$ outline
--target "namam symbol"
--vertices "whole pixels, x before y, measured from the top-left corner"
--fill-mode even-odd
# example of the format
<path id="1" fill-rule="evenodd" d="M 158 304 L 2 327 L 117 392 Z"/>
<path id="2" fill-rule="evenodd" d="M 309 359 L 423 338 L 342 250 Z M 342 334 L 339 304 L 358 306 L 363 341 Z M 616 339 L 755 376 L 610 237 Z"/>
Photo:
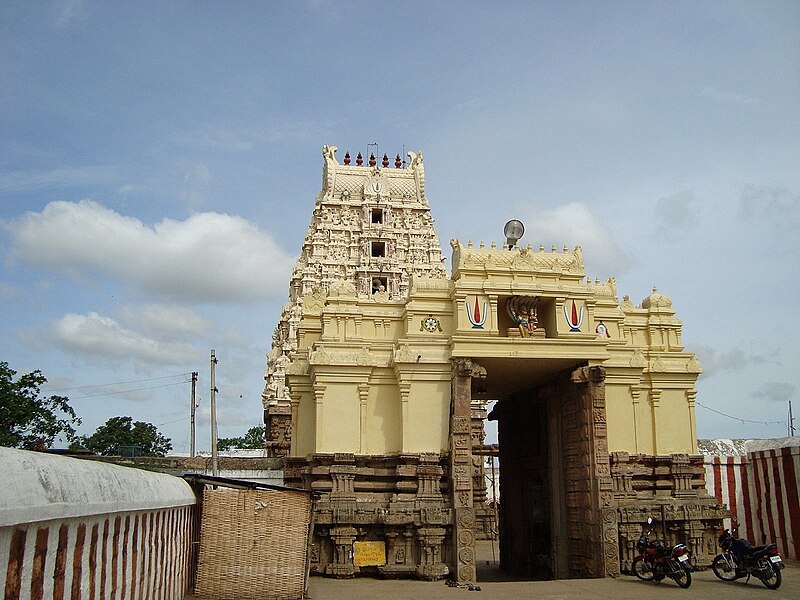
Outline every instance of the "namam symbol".
<path id="1" fill-rule="evenodd" d="M 566 320 L 570 327 L 570 332 L 580 332 L 584 317 L 584 306 L 581 306 L 579 312 L 574 299 L 572 300 L 571 313 L 565 304 L 563 309 Z"/>
<path id="2" fill-rule="evenodd" d="M 483 313 L 481 314 L 478 298 L 477 296 L 475 297 L 474 310 L 470 305 L 468 301 L 466 303 L 466 310 L 468 318 L 474 329 L 483 329 L 487 316 L 487 303 L 483 302 Z"/>

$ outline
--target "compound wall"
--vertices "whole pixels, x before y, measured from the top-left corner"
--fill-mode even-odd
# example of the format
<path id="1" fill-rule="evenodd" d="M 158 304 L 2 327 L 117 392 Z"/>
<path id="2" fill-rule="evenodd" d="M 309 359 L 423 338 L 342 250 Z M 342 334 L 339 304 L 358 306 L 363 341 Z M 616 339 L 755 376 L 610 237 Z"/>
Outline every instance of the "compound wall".
<path id="1" fill-rule="evenodd" d="M 800 559 L 800 498 L 800 445 L 789 445 L 791 438 L 780 447 L 756 450 L 740 456 L 705 456 L 706 483 L 708 492 L 729 507 L 732 515 L 738 522 L 740 537 L 746 538 L 755 544 L 776 543 L 784 556 L 795 560 Z"/>
<path id="2" fill-rule="evenodd" d="M 190 589 L 192 544 L 195 528 L 196 497 L 186 481 L 173 476 L 64 457 L 0 447 L 0 462 L 4 466 L 5 483 L 0 489 L 0 580 L 6 600 L 53 598 L 91 599 L 114 598 L 121 600 L 181 598 Z"/>

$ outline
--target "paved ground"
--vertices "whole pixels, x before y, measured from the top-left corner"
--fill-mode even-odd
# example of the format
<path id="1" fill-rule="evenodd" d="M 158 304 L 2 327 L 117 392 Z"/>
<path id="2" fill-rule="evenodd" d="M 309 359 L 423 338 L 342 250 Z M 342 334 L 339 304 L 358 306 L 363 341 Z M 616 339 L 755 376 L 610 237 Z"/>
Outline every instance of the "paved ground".
<path id="1" fill-rule="evenodd" d="M 504 600 L 531 598 L 554 600 L 654 600 L 669 599 L 690 600 L 716 598 L 723 600 L 747 599 L 752 600 L 796 600 L 800 598 L 800 562 L 790 562 L 782 572 L 783 582 L 779 590 L 768 590 L 755 578 L 745 585 L 743 581 L 728 583 L 718 580 L 710 570 L 694 573 L 691 587 L 684 590 L 668 579 L 659 584 L 641 581 L 631 576 L 609 579 L 564 580 L 535 582 L 519 582 L 479 581 L 480 592 L 448 587 L 444 582 L 425 582 L 406 580 L 385 580 L 366 578 L 340 580 L 313 576 L 309 583 L 309 597 L 313 600 L 463 600 L 493 599 Z M 493 579 L 498 578 L 491 566 L 484 560 L 480 570 Z M 479 549 L 479 555 L 486 556 L 486 549 Z"/>

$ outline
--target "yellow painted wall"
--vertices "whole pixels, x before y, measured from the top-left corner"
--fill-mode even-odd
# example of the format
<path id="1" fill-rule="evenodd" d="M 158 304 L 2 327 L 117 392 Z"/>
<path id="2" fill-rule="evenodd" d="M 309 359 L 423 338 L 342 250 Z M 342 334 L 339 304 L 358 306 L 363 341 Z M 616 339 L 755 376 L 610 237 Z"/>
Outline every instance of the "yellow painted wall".
<path id="1" fill-rule="evenodd" d="M 371 385 L 367 403 L 366 448 L 366 454 L 385 454 L 402 452 L 402 426 L 400 394 L 396 385 Z"/>
<path id="2" fill-rule="evenodd" d="M 312 381 L 326 387 L 319 417 L 312 393 L 303 391 L 292 455 L 303 455 L 314 452 L 344 452 L 378 454 L 405 452 L 440 452 L 448 450 L 451 361 L 453 357 L 474 358 L 479 365 L 483 356 L 502 371 L 497 361 L 507 357 L 533 364 L 552 364 L 556 370 L 587 363 L 607 366 L 606 415 L 609 451 L 650 454 L 694 451 L 693 418 L 686 394 L 692 394 L 700 368 L 694 356 L 681 347 L 681 327 L 669 297 L 655 291 L 636 308 L 628 297 L 619 302 L 613 280 L 586 282 L 580 251 L 506 250 L 466 247 L 454 243 L 453 279 L 413 278 L 407 302 L 380 302 L 341 295 L 321 299 L 304 315 L 300 328 L 300 348 L 289 384 L 310 390 Z M 539 297 L 539 327 L 546 329 L 546 339 L 509 338 L 508 329 L 516 329 L 505 311 L 508 298 L 515 295 Z M 579 332 L 570 331 L 564 309 L 571 313 L 572 301 L 585 314 Z M 469 303 L 473 312 L 477 297 L 481 313 L 489 312 L 483 328 L 472 328 L 465 304 Z M 369 383 L 364 432 L 359 388 Z M 419 327 L 426 318 L 437 318 L 442 330 L 428 331 Z M 598 334 L 596 328 L 602 319 L 611 336 Z M 322 419 L 321 436 L 315 437 L 317 417 Z M 320 324 L 325 323 L 325 335 L 319 336 Z M 652 391 L 659 407 L 653 412 Z M 514 385 L 525 385 L 518 377 Z"/>
<path id="3" fill-rule="evenodd" d="M 638 453 L 638 445 L 634 414 L 634 406 L 630 392 L 630 386 L 623 384 L 610 384 L 606 384 L 606 402 L 607 436 L 609 452 L 624 451 L 631 453 Z"/>
<path id="4" fill-rule="evenodd" d="M 313 394 L 309 392 L 301 394 L 301 399 L 298 406 L 297 420 L 293 425 L 296 429 L 292 442 L 293 454 L 303 456 L 314 452 L 316 443 L 315 435 L 316 421 L 316 414 Z"/>
<path id="5" fill-rule="evenodd" d="M 691 428 L 690 424 L 689 409 L 684 390 L 668 389 L 662 391 L 659 403 L 659 418 L 657 426 L 658 454 L 680 453 L 690 453 L 692 449 Z"/>
<path id="6" fill-rule="evenodd" d="M 403 452 L 441 452 L 449 448 L 449 416 L 451 385 L 449 379 L 445 381 L 426 381 L 413 383 L 409 395 L 409 419 L 407 439 L 408 443 Z"/>
<path id="7" fill-rule="evenodd" d="M 316 452 L 357 452 L 360 438 L 360 403 L 357 385 L 350 383 L 327 383 L 323 399 L 323 425 L 322 440 L 317 443 Z"/>

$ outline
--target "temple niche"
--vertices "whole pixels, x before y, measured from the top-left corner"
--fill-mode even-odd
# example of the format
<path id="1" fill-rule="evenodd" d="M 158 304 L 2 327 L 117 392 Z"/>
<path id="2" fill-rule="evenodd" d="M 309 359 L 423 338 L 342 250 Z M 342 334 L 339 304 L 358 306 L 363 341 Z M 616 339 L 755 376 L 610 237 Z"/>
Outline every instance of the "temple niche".
<path id="1" fill-rule="evenodd" d="M 620 302 L 614 279 L 587 279 L 581 248 L 509 247 L 451 240 L 452 273 L 447 274 L 425 191 L 423 154 L 410 152 L 407 162 L 389 156 L 337 160 L 335 146 L 323 147 L 323 182 L 268 355 L 263 398 L 268 452 L 285 458 L 285 482 L 317 491 L 311 570 L 343 578 L 362 572 L 433 579 L 450 576 L 463 583 L 476 581 L 475 541 L 499 529 L 501 568 L 525 578 L 604 577 L 629 569 L 635 541 L 648 517 L 654 518 L 670 540 L 688 543 L 698 565 L 711 558 L 716 527 L 727 512 L 705 493 L 703 463 L 697 451 L 694 410 L 699 362 L 681 343 L 681 325 L 669 297 L 655 289 L 636 307 L 626 295 Z M 489 508 L 482 457 L 488 452 L 500 455 L 500 521 Z M 354 563 L 353 550 L 359 542 L 382 542 L 382 560 L 369 564 Z M 488 418 L 498 421 L 499 444 L 486 446 L 482 423 L 493 400 Z"/>

